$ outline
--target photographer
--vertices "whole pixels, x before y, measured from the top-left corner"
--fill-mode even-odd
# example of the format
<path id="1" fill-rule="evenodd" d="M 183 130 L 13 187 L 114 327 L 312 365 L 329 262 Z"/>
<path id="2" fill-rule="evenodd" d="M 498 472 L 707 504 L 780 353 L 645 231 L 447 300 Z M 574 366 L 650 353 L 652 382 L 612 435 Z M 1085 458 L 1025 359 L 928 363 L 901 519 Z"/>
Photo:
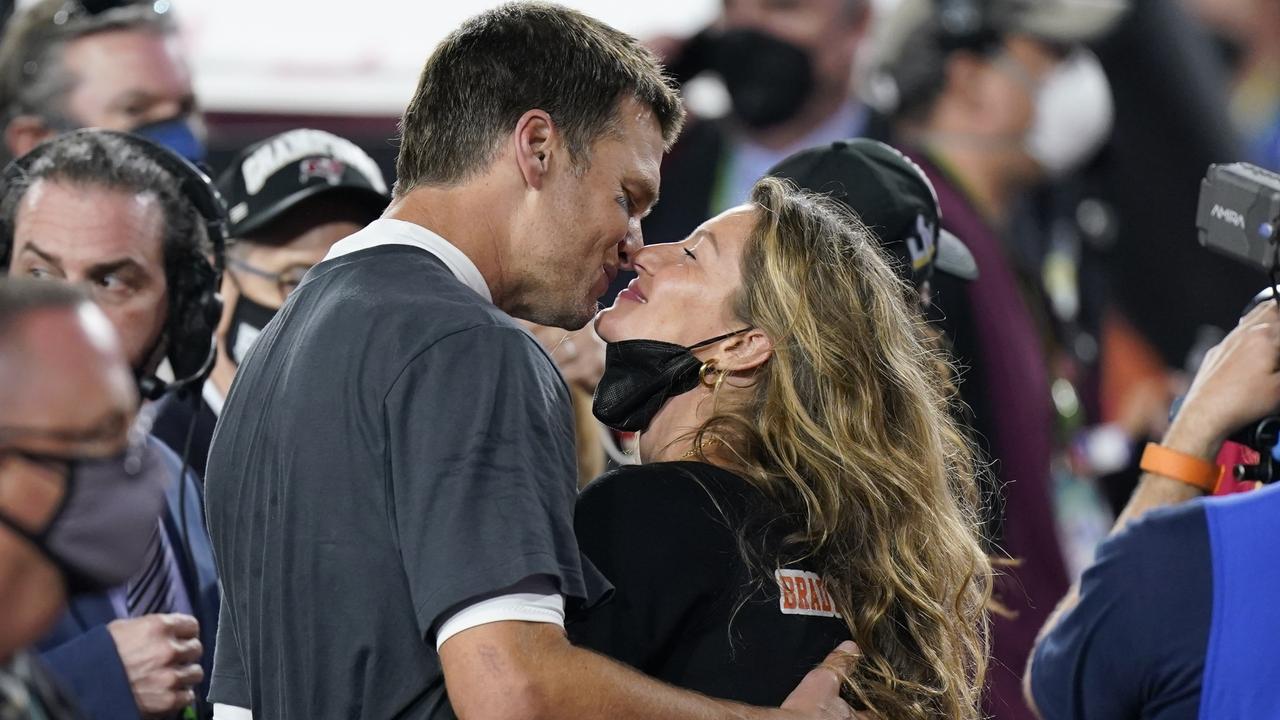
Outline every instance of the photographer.
<path id="1" fill-rule="evenodd" d="M 1114 529 L 1113 537 L 1099 548 L 1096 561 L 1060 605 L 1039 638 L 1025 679 L 1028 698 L 1045 718 L 1274 718 L 1280 710 L 1280 691 L 1272 680 L 1280 671 L 1280 654 L 1273 643 L 1280 634 L 1280 523 L 1280 487 L 1164 508 L 1199 496 L 1213 488 L 1214 459 L 1228 434 L 1280 408 L 1280 309 L 1268 299 L 1250 311 L 1222 343 L 1209 352 L 1161 445 L 1163 449 L 1149 449 L 1143 464 L 1148 471 Z"/>
<path id="2" fill-rule="evenodd" d="M 0 260 L 10 275 L 83 285 L 114 326 L 144 397 L 155 399 L 168 387 L 196 382 L 209 362 L 212 331 L 217 316 L 216 273 L 207 260 L 211 196 L 198 191 L 207 181 L 181 159 L 154 144 L 125 134 L 101 130 L 83 130 L 62 134 L 6 167 L 0 199 Z M 165 717 L 191 706 L 211 659 L 218 606 L 218 589 L 197 486 L 176 455 L 161 446 L 158 451 L 170 479 L 167 510 L 154 526 L 144 568 L 121 587 L 71 597 L 69 610 L 39 645 L 49 666 L 61 677 L 91 718 Z M 181 380 L 167 385 L 154 375 L 163 357 Z"/>

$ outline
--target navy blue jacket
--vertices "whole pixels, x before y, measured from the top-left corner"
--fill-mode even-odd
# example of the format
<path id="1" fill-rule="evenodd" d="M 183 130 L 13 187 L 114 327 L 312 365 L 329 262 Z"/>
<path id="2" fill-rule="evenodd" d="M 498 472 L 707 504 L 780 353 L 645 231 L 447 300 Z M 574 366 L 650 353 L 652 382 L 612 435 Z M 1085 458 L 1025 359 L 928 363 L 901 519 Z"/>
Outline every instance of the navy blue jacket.
<path id="1" fill-rule="evenodd" d="M 1205 499 L 1154 510 L 1100 546 L 1095 564 L 1082 575 L 1079 603 L 1039 641 L 1031 671 L 1031 688 L 1042 717 L 1048 720 L 1267 720 L 1280 718 L 1280 653 L 1275 652 L 1280 623 L 1280 484 L 1252 492 Z"/>

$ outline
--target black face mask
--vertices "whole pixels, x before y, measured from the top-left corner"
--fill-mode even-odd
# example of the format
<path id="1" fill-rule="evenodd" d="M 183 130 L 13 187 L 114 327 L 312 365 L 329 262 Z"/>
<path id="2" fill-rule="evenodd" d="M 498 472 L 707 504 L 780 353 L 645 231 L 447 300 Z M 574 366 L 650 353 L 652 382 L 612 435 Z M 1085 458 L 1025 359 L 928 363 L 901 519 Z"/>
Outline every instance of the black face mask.
<path id="1" fill-rule="evenodd" d="M 812 60 L 804 49 L 760 31 L 743 29 L 727 31 L 715 40 L 711 56 L 712 69 L 720 75 L 731 98 L 734 116 L 750 128 L 765 128 L 783 123 L 795 117 L 813 93 L 815 82 Z"/>
<path id="2" fill-rule="evenodd" d="M 691 351 L 750 330 L 746 328 L 687 346 L 653 340 L 628 340 L 607 344 L 604 371 L 594 394 L 593 409 L 594 416 L 607 426 L 621 431 L 641 431 L 646 429 L 654 417 L 669 398 L 688 392 L 697 386 L 702 362 Z"/>
<path id="3" fill-rule="evenodd" d="M 264 306 L 248 298 L 240 293 L 236 298 L 231 320 L 231 324 L 227 332 L 226 345 L 229 358 L 238 366 L 242 363 L 261 332 L 277 313 L 278 309 Z"/>

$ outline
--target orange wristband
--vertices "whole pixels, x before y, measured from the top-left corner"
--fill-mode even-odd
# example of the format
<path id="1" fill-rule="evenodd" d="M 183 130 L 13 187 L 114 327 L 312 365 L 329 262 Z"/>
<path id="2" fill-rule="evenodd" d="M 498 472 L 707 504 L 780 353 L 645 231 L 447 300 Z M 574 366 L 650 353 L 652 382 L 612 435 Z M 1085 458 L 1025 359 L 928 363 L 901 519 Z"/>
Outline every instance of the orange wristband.
<path id="1" fill-rule="evenodd" d="M 1171 449 L 1155 443 L 1147 443 L 1139 467 L 1144 471 L 1179 481 L 1193 486 L 1210 494 L 1214 492 L 1226 471 L 1225 467 L 1208 462 L 1200 458 Z"/>

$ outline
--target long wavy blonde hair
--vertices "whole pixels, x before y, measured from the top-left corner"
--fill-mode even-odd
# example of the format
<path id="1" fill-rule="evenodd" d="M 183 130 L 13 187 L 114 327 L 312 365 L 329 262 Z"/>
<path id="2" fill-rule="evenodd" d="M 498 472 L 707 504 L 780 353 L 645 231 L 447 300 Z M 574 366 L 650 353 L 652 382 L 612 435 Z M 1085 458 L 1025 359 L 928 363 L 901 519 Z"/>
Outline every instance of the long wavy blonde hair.
<path id="1" fill-rule="evenodd" d="M 751 199 L 761 215 L 746 244 L 735 312 L 744 323 L 764 331 L 774 343 L 772 359 L 757 370 L 748 400 L 730 407 L 718 402 L 715 415 L 695 432 L 694 448 L 723 446 L 736 466 L 752 483 L 803 519 L 803 529 L 788 539 L 787 553 L 824 577 L 831 596 L 863 654 L 845 673 L 846 695 L 883 718 L 976 718 L 986 665 L 992 568 L 980 542 L 974 453 L 953 416 L 947 362 L 930 339 L 917 308 L 918 294 L 892 271 L 865 226 L 840 205 L 768 177 L 755 185 Z M 771 577 L 767 565 L 782 558 L 754 558 Z"/>

